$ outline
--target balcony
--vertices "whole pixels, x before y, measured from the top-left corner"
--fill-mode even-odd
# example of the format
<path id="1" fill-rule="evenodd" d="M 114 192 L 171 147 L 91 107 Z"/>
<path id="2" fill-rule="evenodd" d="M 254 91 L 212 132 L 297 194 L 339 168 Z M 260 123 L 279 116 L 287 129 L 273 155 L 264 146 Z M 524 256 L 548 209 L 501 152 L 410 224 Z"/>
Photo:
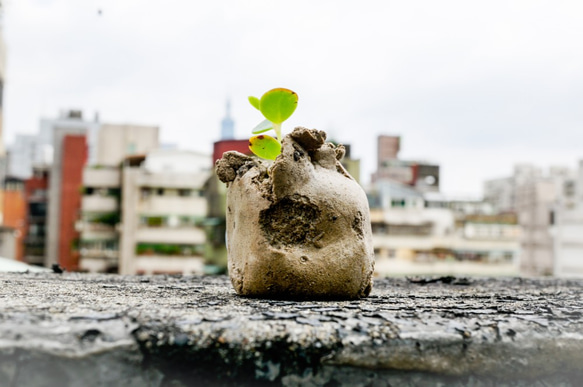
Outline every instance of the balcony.
<path id="1" fill-rule="evenodd" d="M 399 249 L 403 248 L 418 251 L 423 251 L 437 249 L 441 248 L 458 250 L 509 251 L 516 252 L 520 249 L 518 240 L 474 240 L 466 239 L 457 235 L 445 236 L 429 236 L 423 237 L 373 234 L 373 244 L 375 248 Z"/>
<path id="2" fill-rule="evenodd" d="M 81 209 L 84 212 L 114 212 L 118 210 L 118 202 L 116 198 L 111 196 L 106 196 L 93 195 L 89 196 L 82 196 Z"/>
<path id="3" fill-rule="evenodd" d="M 138 212 L 141 214 L 165 214 L 170 215 L 172 214 L 188 216 L 205 216 L 207 212 L 207 200 L 203 197 L 191 197 L 169 196 L 150 196 L 140 200 L 138 207 Z"/>
<path id="4" fill-rule="evenodd" d="M 196 174 L 188 173 L 174 173 L 170 174 L 158 173 L 146 173 L 138 175 L 137 185 L 143 187 L 154 187 L 177 188 L 187 188 L 198 189 L 202 188 L 205 183 L 211 175 L 210 172 L 201 172 Z"/>
<path id="5" fill-rule="evenodd" d="M 111 260 L 112 259 L 117 259 L 119 256 L 119 251 L 117 250 L 106 249 L 94 248 L 81 248 L 79 251 L 82 258 L 99 258 Z"/>
<path id="6" fill-rule="evenodd" d="M 202 274 L 204 271 L 204 258 L 197 256 L 176 256 L 142 255 L 135 257 L 134 262 L 137 273 L 147 274 L 178 273 L 186 275 L 197 274 Z"/>
<path id="7" fill-rule="evenodd" d="M 100 223 L 80 220 L 75 223 L 75 230 L 79 232 L 113 232 L 117 231 L 115 226 L 107 224 Z"/>
<path id="8" fill-rule="evenodd" d="M 120 186 L 120 172 L 118 168 L 97 168 L 89 167 L 84 169 L 83 174 L 83 185 L 91 187 L 116 188 Z"/>
<path id="9" fill-rule="evenodd" d="M 101 229 L 97 228 L 93 230 L 90 226 L 85 228 L 83 228 L 80 234 L 80 239 L 90 241 L 113 240 L 117 239 L 118 235 L 117 231 L 113 228 Z"/>
<path id="10" fill-rule="evenodd" d="M 201 229 L 192 227 L 190 228 L 165 228 L 139 228 L 136 233 L 136 242 L 153 243 L 184 244 L 201 244 L 205 243 L 206 237 L 205 232 Z"/>

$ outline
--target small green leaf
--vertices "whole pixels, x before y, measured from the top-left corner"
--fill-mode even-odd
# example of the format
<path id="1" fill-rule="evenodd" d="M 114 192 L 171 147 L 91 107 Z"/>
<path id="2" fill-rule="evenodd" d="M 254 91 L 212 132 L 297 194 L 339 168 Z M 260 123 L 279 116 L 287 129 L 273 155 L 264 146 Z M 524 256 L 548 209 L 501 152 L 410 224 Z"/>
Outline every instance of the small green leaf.
<path id="1" fill-rule="evenodd" d="M 265 93 L 261 98 L 259 108 L 263 115 L 270 121 L 276 124 L 280 124 L 289 118 L 296 109 L 298 101 L 298 95 L 294 92 L 288 89 L 282 88 L 276 88 Z"/>
<path id="2" fill-rule="evenodd" d="M 272 122 L 266 119 L 257 125 L 252 131 L 253 134 L 258 134 L 263 133 L 267 131 L 272 130 L 274 126 Z"/>
<path id="3" fill-rule="evenodd" d="M 249 96 L 248 99 L 251 105 L 257 109 L 258 110 L 260 110 L 260 101 L 257 97 L 251 96 Z"/>
<path id="4" fill-rule="evenodd" d="M 281 144 L 277 140 L 270 136 L 266 135 L 252 136 L 249 141 L 249 148 L 253 153 L 259 157 L 266 159 L 273 160 L 281 153 Z"/>

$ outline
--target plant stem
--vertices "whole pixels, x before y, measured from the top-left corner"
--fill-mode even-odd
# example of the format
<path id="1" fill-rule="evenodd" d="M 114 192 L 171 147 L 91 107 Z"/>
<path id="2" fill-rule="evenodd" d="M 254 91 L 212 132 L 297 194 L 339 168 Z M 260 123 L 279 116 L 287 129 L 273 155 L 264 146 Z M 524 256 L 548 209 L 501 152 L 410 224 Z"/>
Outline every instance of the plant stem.
<path id="1" fill-rule="evenodd" d="M 277 136 L 277 140 L 281 143 L 282 142 L 281 127 L 281 123 L 273 123 L 273 127 L 275 131 Z"/>

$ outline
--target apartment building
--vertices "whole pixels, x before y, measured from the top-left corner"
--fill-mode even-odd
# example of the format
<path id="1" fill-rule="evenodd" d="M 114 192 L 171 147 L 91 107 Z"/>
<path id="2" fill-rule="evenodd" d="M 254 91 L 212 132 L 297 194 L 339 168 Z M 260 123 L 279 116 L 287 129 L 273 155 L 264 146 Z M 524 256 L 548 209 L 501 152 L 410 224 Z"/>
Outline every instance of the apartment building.
<path id="1" fill-rule="evenodd" d="M 398 154 L 401 148 L 401 138 L 398 136 L 380 135 L 377 140 L 377 169 L 371 177 L 371 181 L 374 183 L 384 180 L 392 180 L 412 187 L 421 192 L 438 192 L 440 183 L 440 170 L 439 165 L 425 161 L 417 160 L 403 160 L 398 158 Z"/>
<path id="2" fill-rule="evenodd" d="M 25 181 L 25 185 L 27 209 L 26 228 L 24 243 L 24 261 L 32 265 L 43 265 L 45 260 L 47 234 L 46 229 L 48 202 L 49 172 L 49 168 L 45 166 L 38 166 L 33 168 L 33 175 Z"/>
<path id="3" fill-rule="evenodd" d="M 121 194 L 121 168 L 115 167 L 87 166 L 83 172 L 83 183 L 80 216 L 76 226 L 80 236 L 77 246 L 80 256 L 80 270 L 92 272 L 117 272 L 119 264 L 119 235 L 118 226 L 121 219 L 121 208 L 120 204 Z"/>
<path id="4" fill-rule="evenodd" d="M 559 187 L 558 192 L 558 197 L 553 208 L 550 221 L 551 224 L 550 231 L 553 238 L 553 251 L 554 255 L 553 268 L 554 275 L 560 277 L 583 277 L 583 160 L 580 160 L 577 173 L 570 178 L 565 179 Z"/>
<path id="5" fill-rule="evenodd" d="M 373 234 L 373 243 L 377 260 L 377 271 L 382 275 L 415 274 L 449 274 L 514 275 L 518 273 L 518 260 L 520 228 L 514 215 L 498 216 L 490 214 L 490 206 L 476 201 L 464 200 L 448 200 L 436 192 L 421 192 L 408 185 L 384 178 L 367 189 L 371 214 L 371 222 Z"/>
<path id="6" fill-rule="evenodd" d="M 16 177 L 7 177 L 4 181 L 4 194 L 3 198 L 4 218 L 3 226 L 7 227 L 12 229 L 12 233 L 14 237 L 14 250 L 11 256 L 4 255 L 5 258 L 10 258 L 19 261 L 23 261 L 24 257 L 24 252 L 23 243 L 26 232 L 26 223 L 27 207 L 26 200 L 25 181 Z"/>
<path id="7" fill-rule="evenodd" d="M 49 203 L 47 215 L 47 240 L 45 250 L 45 260 L 44 265 L 48 267 L 57 264 L 67 270 L 72 271 L 78 270 L 79 258 L 77 251 L 71 248 L 78 239 L 78 232 L 75 228 L 81 197 L 80 189 L 82 185 L 82 174 L 87 158 L 86 127 L 80 122 L 79 126 L 54 127 L 54 143 L 55 157 L 50 168 L 49 191 Z"/>
<path id="8" fill-rule="evenodd" d="M 200 273 L 204 271 L 206 235 L 204 225 L 208 210 L 204 189 L 205 184 L 211 175 L 211 157 L 190 151 L 155 150 L 149 153 L 143 161 L 134 160 L 122 168 L 122 219 L 120 231 L 120 245 L 119 270 L 121 274 L 192 273 Z"/>

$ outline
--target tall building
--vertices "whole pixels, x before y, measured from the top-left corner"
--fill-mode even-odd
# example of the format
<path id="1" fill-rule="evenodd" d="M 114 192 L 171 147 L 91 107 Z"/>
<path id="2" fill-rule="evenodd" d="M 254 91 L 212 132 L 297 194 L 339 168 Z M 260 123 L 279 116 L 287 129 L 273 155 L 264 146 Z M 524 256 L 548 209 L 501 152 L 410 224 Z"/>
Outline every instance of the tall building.
<path id="1" fill-rule="evenodd" d="M 203 188 L 210 175 L 210 156 L 188 151 L 158 150 L 149 153 L 143 161 L 133 165 L 130 159 L 122 169 L 122 220 L 120 230 L 120 243 L 119 270 L 120 274 L 193 273 L 200 273 L 204 271 L 206 236 L 204 225 L 208 210 Z"/>
<path id="2" fill-rule="evenodd" d="M 230 100 L 227 100 L 226 105 L 226 112 L 225 116 L 221 122 L 221 140 L 225 140 L 234 139 L 235 135 L 234 134 L 234 122 L 230 115 L 231 113 L 230 111 L 231 107 Z"/>
<path id="3" fill-rule="evenodd" d="M 554 233 L 561 228 L 555 228 L 556 219 L 559 214 L 563 215 L 561 207 L 557 207 L 557 202 L 561 197 L 561 189 L 572 177 L 572 172 L 566 167 L 551 167 L 546 174 L 540 168 L 530 164 L 519 164 L 514 167 L 513 176 L 486 181 L 484 185 L 484 200 L 492 205 L 495 213 L 516 213 L 521 230 L 520 245 L 520 272 L 527 275 L 555 275 L 557 243 Z"/>
<path id="4" fill-rule="evenodd" d="M 492 205 L 496 212 L 514 212 L 516 209 L 516 192 L 519 186 L 533 182 L 542 178 L 542 169 L 530 164 L 515 164 L 513 172 L 513 176 L 489 180 L 484 183 L 484 200 Z"/>
<path id="5" fill-rule="evenodd" d="M 121 167 L 87 166 L 83 172 L 83 193 L 81 201 L 81 206 L 77 229 L 80 233 L 79 247 L 80 259 L 80 270 L 92 272 L 117 272 L 119 265 L 119 225 L 121 221 Z"/>
<path id="6" fill-rule="evenodd" d="M 551 233 L 553 237 L 553 247 L 554 259 L 553 270 L 555 276 L 564 277 L 583 277 L 583 160 L 580 160 L 577 173 L 570 178 L 565 179 L 559 187 L 558 195 L 558 199 L 555 203 L 551 219 Z"/>
<path id="7" fill-rule="evenodd" d="M 3 132 L 3 118 L 4 96 L 4 90 L 6 71 L 6 50 L 4 42 L 3 33 L 2 29 L 0 25 L 0 183 L 4 181 L 7 173 L 7 162 Z M 4 202 L 3 197 L 2 183 L 0 185 L 0 225 L 3 221 L 3 210 L 2 206 Z M 1 22 L 2 15 L 0 13 L 0 24 Z M 4 7 L 3 6 L 0 2 L 0 7 Z M 3 12 L 2 8 L 0 12 Z"/>
<path id="8" fill-rule="evenodd" d="M 6 177 L 4 181 L 4 226 L 12 228 L 13 230 L 15 245 L 14 252 L 14 256 L 10 257 L 19 261 L 23 261 L 24 255 L 24 241 L 26 230 L 26 225 L 27 209 L 25 187 L 25 181 L 15 177 Z"/>
<path id="9" fill-rule="evenodd" d="M 552 212 L 557 193 L 557 182 L 549 178 L 542 178 L 519 185 L 516 190 L 516 210 L 520 224 L 522 228 L 521 249 L 520 268 L 522 273 L 530 275 L 553 275 L 553 238 L 550 232 L 550 227 L 552 223 Z"/>
<path id="10" fill-rule="evenodd" d="M 98 136 L 96 151 L 96 156 L 94 162 L 89 162 L 90 165 L 106 166 L 119 166 L 126 157 L 134 155 L 144 155 L 154 149 L 159 148 L 159 128 L 156 126 L 150 126 L 123 124 L 103 124 L 100 128 Z"/>
<path id="11" fill-rule="evenodd" d="M 10 171 L 16 176 L 25 180 L 25 193 L 27 208 L 25 237 L 21 244 L 24 258 L 31 263 L 39 264 L 39 257 L 44 254 L 43 265 L 59 264 L 69 270 L 77 269 L 78 260 L 71 248 L 78 236 L 74 226 L 80 202 L 81 172 L 88 157 L 96 158 L 94 141 L 88 143 L 87 138 L 94 139 L 99 131 L 99 123 L 84 120 L 80 110 L 64 110 L 54 119 L 41 119 L 39 132 L 35 135 L 18 135 L 10 153 Z M 18 201 L 11 195 L 9 203 L 4 200 L 0 201 L 13 208 Z M 47 209 L 47 197 L 52 198 Z M 51 176 L 50 183 L 48 179 L 49 171 Z"/>
<path id="12" fill-rule="evenodd" d="M 244 154 L 249 155 L 253 155 L 249 148 L 249 140 L 247 139 L 241 140 L 231 139 L 229 140 L 222 140 L 214 142 L 213 147 L 213 156 L 212 160 L 213 166 L 216 161 L 222 157 L 224 152 L 231 151 L 237 151 Z"/>
<path id="13" fill-rule="evenodd" d="M 82 173 L 87 159 L 86 128 L 81 125 L 77 127 L 54 127 L 54 159 L 50 170 L 49 191 L 49 202 L 47 222 L 48 237 L 46 249 L 45 266 L 57 264 L 70 271 L 78 270 L 78 255 L 72 249 L 73 244 L 78 240 L 79 234 L 75 227 L 78 209 L 80 208 L 82 180 Z"/>
<path id="14" fill-rule="evenodd" d="M 210 157 L 189 151 L 158 149 L 150 152 L 146 155 L 128 156 L 120 168 L 112 167 L 87 167 L 84 172 L 84 192 L 78 229 L 81 233 L 79 249 L 81 255 L 80 270 L 92 272 L 117 272 L 128 274 L 180 273 L 186 274 L 202 273 L 204 269 L 206 244 L 205 225 L 207 214 L 207 202 L 203 190 L 210 173 Z"/>
<path id="15" fill-rule="evenodd" d="M 373 244 L 377 261 L 376 269 L 382 275 L 411 274 L 469 275 L 514 275 L 518 273 L 518 261 L 520 229 L 515 216 L 498 216 L 489 214 L 489 206 L 477 202 L 448 200 L 435 193 L 422 193 L 413 187 L 388 179 L 383 179 L 375 183 L 367 192 L 371 213 L 371 223 L 373 235 Z"/>
<path id="16" fill-rule="evenodd" d="M 25 186 L 27 209 L 26 229 L 24 243 L 24 259 L 28 264 L 35 265 L 44 265 L 46 246 L 46 230 L 48 203 L 49 171 L 49 167 L 43 166 L 33 168 L 33 176 L 25 181 Z"/>
<path id="17" fill-rule="evenodd" d="M 214 268 L 214 272 L 225 272 L 227 265 L 227 254 L 225 242 L 225 237 L 226 227 L 225 218 L 226 210 L 225 206 L 226 200 L 226 188 L 224 184 L 220 182 L 214 172 L 214 166 L 217 160 L 221 158 L 226 151 L 236 151 L 248 155 L 253 155 L 249 148 L 249 139 L 234 139 L 234 122 L 231 116 L 231 104 L 227 99 L 225 116 L 221 122 L 221 136 L 219 141 L 214 142 L 213 147 L 212 162 L 211 166 L 212 170 L 211 174 L 205 183 L 204 190 L 207 202 L 207 218 L 205 221 L 205 229 L 207 238 L 206 242 L 207 246 L 206 258 L 207 268 Z"/>
<path id="18" fill-rule="evenodd" d="M 407 160 L 402 160 L 397 157 L 400 150 L 401 142 L 400 137 L 396 136 L 380 135 L 377 140 L 377 169 L 373 174 L 371 180 L 374 183 L 380 180 L 387 179 L 411 186 L 423 192 L 434 192 L 439 191 L 440 177 L 439 165 L 423 161 Z"/>
<path id="19" fill-rule="evenodd" d="M 37 145 L 37 135 L 31 135 L 17 134 L 13 144 L 9 148 L 7 157 L 8 161 L 8 175 L 25 179 L 32 176 L 32 171 L 35 159 L 35 153 Z"/>
<path id="20" fill-rule="evenodd" d="M 394 160 L 398 158 L 398 154 L 400 150 L 400 143 L 401 141 L 400 136 L 384 135 L 379 135 L 377 139 L 377 170 L 382 170 L 388 161 Z"/>
<path id="21" fill-rule="evenodd" d="M 83 184 L 80 212 L 77 228 L 79 235 L 78 251 L 80 255 L 80 269 L 84 271 L 97 272 L 119 272 L 119 262 L 120 228 L 122 212 L 121 202 L 122 186 L 122 166 L 128 158 L 143 160 L 145 154 L 159 148 L 159 128 L 155 126 L 104 124 L 99 131 L 96 146 L 96 156 L 94 162 L 87 165 L 83 172 Z"/>
<path id="22" fill-rule="evenodd" d="M 92 121 L 84 120 L 81 110 L 64 110 L 59 113 L 58 118 L 50 119 L 44 118 L 40 120 L 39 127 L 39 131 L 33 135 L 17 135 L 13 144 L 9 147 L 8 162 L 8 175 L 26 179 L 33 176 L 33 168 L 51 165 L 54 157 L 54 132 L 57 127 L 62 129 L 67 128 L 74 130 L 83 128 L 87 137 L 88 157 L 88 162 L 94 165 L 97 155 L 97 138 L 100 128 L 100 123 L 97 121 Z"/>

